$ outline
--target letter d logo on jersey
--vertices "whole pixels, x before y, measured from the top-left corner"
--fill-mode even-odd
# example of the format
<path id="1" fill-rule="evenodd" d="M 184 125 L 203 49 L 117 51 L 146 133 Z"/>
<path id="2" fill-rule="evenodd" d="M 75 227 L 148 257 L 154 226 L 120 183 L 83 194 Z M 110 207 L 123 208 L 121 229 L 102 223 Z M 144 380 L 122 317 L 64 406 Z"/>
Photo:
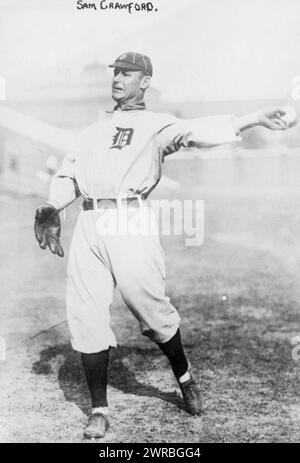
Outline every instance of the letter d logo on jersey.
<path id="1" fill-rule="evenodd" d="M 111 149 L 115 148 L 118 149 L 122 149 L 125 145 L 130 145 L 132 138 L 134 130 L 135 129 L 129 128 L 124 128 L 116 127 L 117 131 L 117 132 L 113 137 L 113 145 L 109 148 Z"/>

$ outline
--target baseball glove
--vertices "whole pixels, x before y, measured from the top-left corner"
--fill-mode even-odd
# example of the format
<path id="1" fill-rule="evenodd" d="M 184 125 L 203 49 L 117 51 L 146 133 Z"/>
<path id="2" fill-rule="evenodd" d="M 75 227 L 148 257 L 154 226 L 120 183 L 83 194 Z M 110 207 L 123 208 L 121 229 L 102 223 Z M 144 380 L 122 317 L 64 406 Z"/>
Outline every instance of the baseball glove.
<path id="1" fill-rule="evenodd" d="M 48 246 L 50 250 L 53 254 L 58 254 L 61 258 L 65 255 L 62 247 L 60 243 L 60 236 L 61 226 L 59 214 L 58 210 L 53 206 L 49 204 L 46 204 L 39 207 L 36 211 L 34 229 L 36 238 L 41 248 L 44 249 Z"/>

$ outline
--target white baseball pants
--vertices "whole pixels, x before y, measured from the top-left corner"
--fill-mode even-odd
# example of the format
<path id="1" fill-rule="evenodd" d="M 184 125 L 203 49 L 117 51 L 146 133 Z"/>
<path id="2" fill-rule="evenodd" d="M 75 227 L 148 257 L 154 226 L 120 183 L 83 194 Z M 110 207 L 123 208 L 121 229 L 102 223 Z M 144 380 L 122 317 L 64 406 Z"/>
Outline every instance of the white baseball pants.
<path id="1" fill-rule="evenodd" d="M 99 352 L 117 344 L 115 336 L 110 325 L 110 307 L 113 301 L 114 290 L 117 285 L 126 304 L 139 322 L 142 333 L 154 341 L 161 343 L 166 342 L 173 337 L 179 327 L 180 319 L 179 314 L 165 294 L 165 256 L 159 241 L 155 214 L 147 205 L 139 208 L 124 208 L 121 220 L 119 209 L 81 211 L 73 235 L 67 269 L 67 283 L 66 306 L 72 346 L 75 350 L 85 353 Z"/>

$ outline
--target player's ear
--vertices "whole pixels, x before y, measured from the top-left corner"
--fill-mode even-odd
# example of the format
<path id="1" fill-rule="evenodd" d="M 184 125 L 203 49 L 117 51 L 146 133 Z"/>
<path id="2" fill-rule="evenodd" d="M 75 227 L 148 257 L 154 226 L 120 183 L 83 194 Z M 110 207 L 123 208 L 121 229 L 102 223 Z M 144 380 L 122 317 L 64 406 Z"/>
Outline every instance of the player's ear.
<path id="1" fill-rule="evenodd" d="M 148 75 L 143 75 L 142 80 L 141 78 L 140 86 L 142 90 L 146 90 L 149 86 L 150 85 L 151 77 Z"/>

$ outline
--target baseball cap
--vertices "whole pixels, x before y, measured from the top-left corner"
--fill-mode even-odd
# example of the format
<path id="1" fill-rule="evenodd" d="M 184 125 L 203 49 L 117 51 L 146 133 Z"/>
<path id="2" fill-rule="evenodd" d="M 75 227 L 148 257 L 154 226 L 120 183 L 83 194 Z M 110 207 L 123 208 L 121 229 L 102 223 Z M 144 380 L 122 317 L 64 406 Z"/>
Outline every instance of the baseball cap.
<path id="1" fill-rule="evenodd" d="M 119 56 L 109 67 L 116 67 L 124 69 L 138 71 L 138 70 L 142 71 L 147 75 L 153 76 L 153 69 L 152 64 L 149 57 L 145 55 L 139 53 L 131 52 L 127 52 Z"/>

